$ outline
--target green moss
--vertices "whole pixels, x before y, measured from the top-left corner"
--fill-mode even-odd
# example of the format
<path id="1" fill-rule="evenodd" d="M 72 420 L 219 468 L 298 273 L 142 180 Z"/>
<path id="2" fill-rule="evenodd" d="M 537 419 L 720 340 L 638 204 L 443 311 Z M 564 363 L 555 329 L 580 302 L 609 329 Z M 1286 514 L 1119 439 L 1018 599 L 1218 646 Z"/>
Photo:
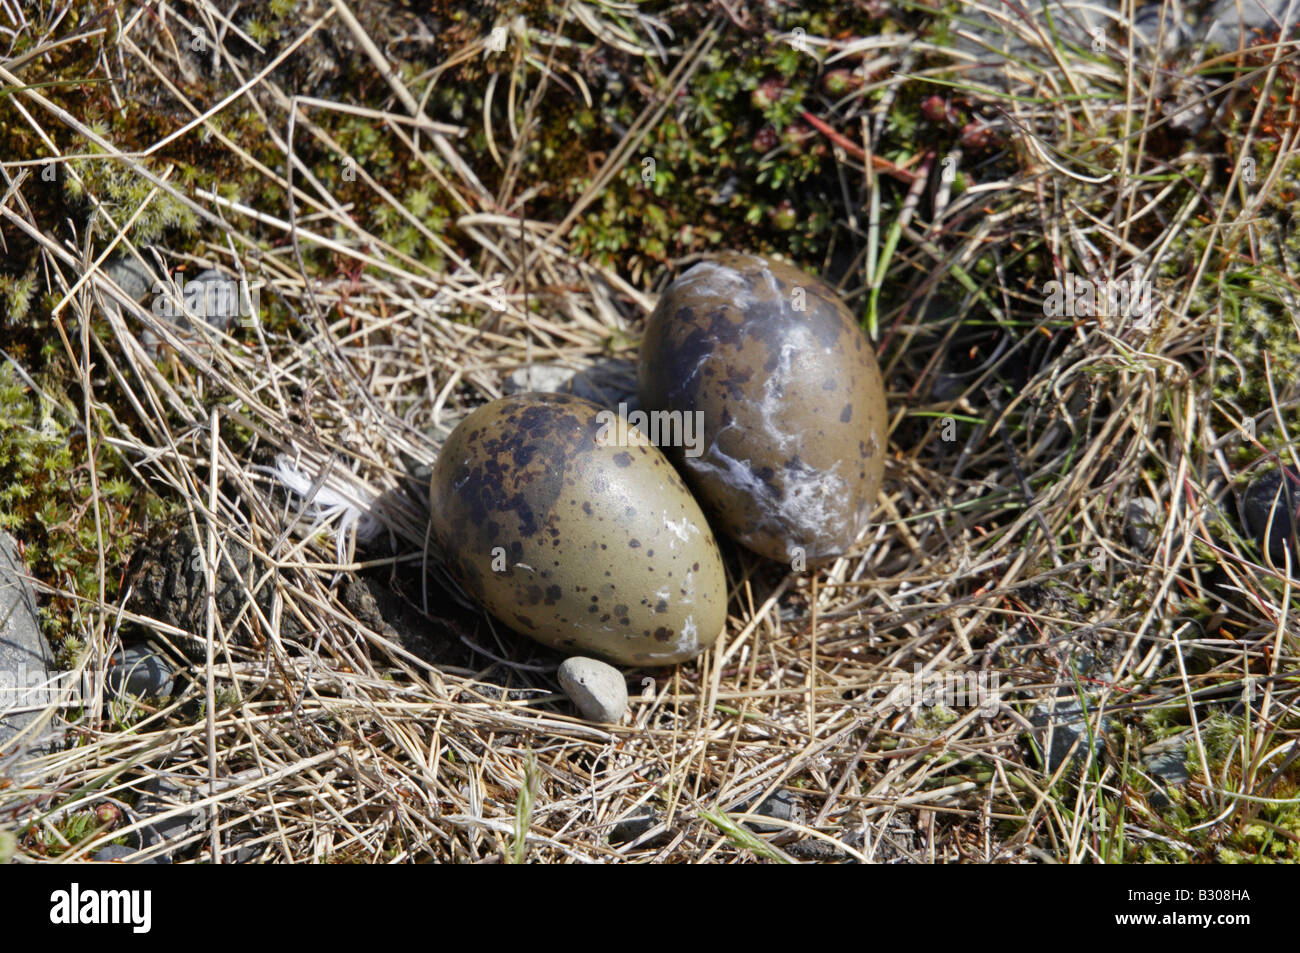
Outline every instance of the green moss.
<path id="1" fill-rule="evenodd" d="M 87 598 L 99 597 L 98 544 L 94 506 L 98 506 L 105 550 L 104 588 L 109 599 L 116 595 L 121 572 L 135 544 L 149 494 L 138 494 L 123 460 L 111 446 L 102 442 L 95 448 L 101 484 L 98 500 L 94 497 L 83 432 L 66 406 L 53 406 L 28 394 L 28 388 L 7 363 L 0 365 L 0 526 L 23 542 L 30 571 L 38 577 Z M 59 598 L 41 608 L 46 635 L 61 641 L 69 630 L 70 606 Z"/>

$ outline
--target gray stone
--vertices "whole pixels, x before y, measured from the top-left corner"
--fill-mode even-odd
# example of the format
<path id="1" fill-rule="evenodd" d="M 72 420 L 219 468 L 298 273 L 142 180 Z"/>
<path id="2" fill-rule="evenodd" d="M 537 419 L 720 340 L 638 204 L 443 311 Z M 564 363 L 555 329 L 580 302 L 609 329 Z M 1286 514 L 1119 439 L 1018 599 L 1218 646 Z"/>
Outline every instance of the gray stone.
<path id="1" fill-rule="evenodd" d="M 633 842 L 645 834 L 661 820 L 655 812 L 647 806 L 638 809 L 631 815 L 620 820 L 614 824 L 610 831 L 609 838 L 610 844 L 619 845 Z M 652 839 L 652 843 L 663 840 L 662 836 Z"/>
<path id="2" fill-rule="evenodd" d="M 6 748 L 12 738 L 43 715 L 38 707 L 52 704 L 54 694 L 46 687 L 54 673 L 52 653 L 40 629 L 36 595 L 25 576 L 27 571 L 18 553 L 17 542 L 6 533 L 0 531 L 0 753 Z"/>
<path id="3" fill-rule="evenodd" d="M 1294 37 L 1300 24 L 1300 0 L 1217 0 L 1209 15 L 1210 25 L 1204 36 L 1204 43 L 1230 49 L 1249 46 L 1261 42 L 1264 36 L 1271 36 L 1284 26 L 1283 36 Z"/>
<path id="4" fill-rule="evenodd" d="M 152 847 L 161 843 L 179 842 L 202 830 L 207 822 L 206 810 L 199 808 L 194 808 L 152 822 L 141 828 L 141 836 L 146 847 Z M 201 800 L 203 796 L 197 789 L 183 787 L 161 776 L 155 776 L 145 786 L 145 791 L 135 808 L 141 816 L 162 814 L 185 804 Z M 175 848 L 164 856 L 171 856 Z"/>
<path id="5" fill-rule="evenodd" d="M 631 361 L 615 359 L 600 359 L 596 363 L 573 375 L 566 387 L 566 391 L 614 411 L 628 414 L 640 408 L 637 390 L 636 364 Z"/>
<path id="6" fill-rule="evenodd" d="M 1166 784 L 1181 784 L 1190 779 L 1186 767 L 1186 758 L 1187 752 L 1185 744 L 1181 744 L 1160 754 L 1146 762 L 1146 769 L 1148 773 L 1159 779 Z"/>
<path id="7" fill-rule="evenodd" d="M 185 292 L 188 299 L 191 295 L 191 285 L 196 282 L 202 291 L 201 302 L 195 313 L 213 327 L 227 329 L 239 314 L 240 305 L 237 279 L 214 269 L 207 269 L 185 281 Z"/>
<path id="8" fill-rule="evenodd" d="M 157 864 L 167 864 L 172 861 L 164 857 L 156 856 L 141 860 L 137 860 L 138 851 L 125 845 L 110 844 L 94 852 L 90 857 L 91 861 L 106 863 L 111 862 Z"/>
<path id="9" fill-rule="evenodd" d="M 1272 470 L 1256 478 L 1241 496 L 1239 508 L 1242 524 L 1248 536 L 1262 552 L 1266 550 L 1275 567 L 1284 570 L 1289 556 L 1294 577 L 1300 578 L 1300 475 L 1292 466 Z"/>
<path id="10" fill-rule="evenodd" d="M 133 300 L 139 302 L 152 293 L 157 279 L 152 271 L 128 255 L 112 259 L 103 266 L 103 273 L 115 283 Z"/>
<path id="11" fill-rule="evenodd" d="M 1193 41 L 1195 34 L 1188 22 L 1181 3 L 1176 1 L 1168 3 L 1164 2 L 1148 3 L 1138 8 L 1134 15 L 1132 26 L 1136 48 L 1166 56 L 1173 54 Z"/>
<path id="12" fill-rule="evenodd" d="M 746 812 L 790 823 L 803 824 L 806 819 L 806 815 L 799 798 L 791 792 L 784 790 L 778 790 L 755 806 L 746 807 Z M 789 829 L 786 824 L 775 825 L 758 822 L 750 822 L 746 825 L 757 833 L 774 833 Z"/>
<path id="13" fill-rule="evenodd" d="M 118 695 L 125 693 L 141 697 L 157 697 L 169 694 L 175 675 L 167 661 L 159 654 L 146 646 L 136 645 L 121 649 L 109 659 L 106 681 L 109 690 Z"/>
<path id="14" fill-rule="evenodd" d="M 1124 531 L 1126 540 L 1133 549 L 1145 554 L 1152 550 L 1159 527 L 1158 513 L 1159 509 L 1157 503 L 1148 497 L 1139 496 L 1129 500 L 1124 509 Z"/>
<path id="15" fill-rule="evenodd" d="M 1094 31 L 1107 29 L 1111 23 L 1095 0 L 1045 0 L 1045 2 L 994 5 L 1001 16 L 996 20 L 981 11 L 963 6 L 959 20 L 952 21 L 956 36 L 955 48 L 986 64 L 964 73 L 984 83 L 996 83 L 1005 73 L 1003 63 L 1015 70 L 1026 69 L 1011 58 L 1049 67 L 1053 64 L 1050 47 L 1040 40 L 1031 23 L 1035 24 L 1050 45 L 1054 41 L 1043 8 L 1048 12 L 1062 43 L 1088 48 L 1093 42 Z M 1034 38 L 1027 42 L 1024 35 Z"/>
<path id="16" fill-rule="evenodd" d="M 591 658 L 575 656 L 564 661 L 559 667 L 558 676 L 561 686 L 585 719 L 595 722 L 616 723 L 621 721 L 626 710 L 628 701 L 626 682 L 621 672 L 607 663 Z"/>
<path id="17" fill-rule="evenodd" d="M 221 330 L 228 330 L 246 307 L 239 279 L 215 269 L 205 269 L 190 277 L 178 272 L 174 278 L 166 282 L 155 280 L 151 288 L 149 310 L 159 319 L 165 321 L 181 332 L 193 331 L 193 322 L 186 312 L 191 313 L 211 327 Z M 141 345 L 156 359 L 162 355 L 163 341 L 151 330 L 145 327 L 140 336 Z M 197 343 L 195 335 L 181 333 L 186 342 Z M 251 306 L 258 307 L 255 299 Z"/>
<path id="18" fill-rule="evenodd" d="M 1083 763 L 1088 753 L 1089 723 L 1096 714 L 1091 706 L 1086 720 L 1082 703 L 1075 697 L 1059 696 L 1035 707 L 1029 721 L 1035 727 L 1034 738 L 1044 758 L 1044 770 L 1052 775 L 1068 760 L 1077 766 Z M 1104 724 L 1092 731 L 1093 757 L 1100 751 L 1106 731 Z"/>

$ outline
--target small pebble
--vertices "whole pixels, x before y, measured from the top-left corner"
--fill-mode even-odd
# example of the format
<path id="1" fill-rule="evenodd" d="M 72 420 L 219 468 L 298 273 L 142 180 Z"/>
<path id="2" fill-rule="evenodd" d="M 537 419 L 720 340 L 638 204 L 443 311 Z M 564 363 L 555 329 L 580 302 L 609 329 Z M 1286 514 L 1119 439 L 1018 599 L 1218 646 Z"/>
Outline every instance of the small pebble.
<path id="1" fill-rule="evenodd" d="M 789 791 L 778 790 L 755 806 L 746 807 L 746 812 L 782 821 L 798 824 L 802 824 L 806 819 L 805 813 L 799 799 Z M 757 833 L 774 833 L 789 829 L 783 824 L 777 825 L 758 822 L 750 822 L 746 825 Z"/>
<path id="2" fill-rule="evenodd" d="M 589 721 L 605 723 L 617 723 L 621 721 L 626 710 L 628 701 L 626 682 L 621 672 L 607 663 L 587 657 L 575 656 L 564 661 L 559 668 L 558 675 L 561 687 L 578 708 L 583 717 Z"/>
<path id="3" fill-rule="evenodd" d="M 165 858 L 153 857 L 146 860 L 138 861 L 134 859 L 139 852 L 125 845 L 110 844 L 90 854 L 90 860 L 97 862 L 116 862 L 154 864 L 167 864 L 171 861 Z"/>
<path id="4" fill-rule="evenodd" d="M 166 660 L 147 646 L 137 645 L 119 649 L 110 659 L 105 681 L 112 692 L 119 695 L 125 693 L 141 697 L 157 697 L 169 694 L 175 675 Z"/>
<path id="5" fill-rule="evenodd" d="M 1145 767 L 1150 774 L 1167 784 L 1180 784 L 1189 780 L 1189 775 L 1186 768 L 1186 760 L 1187 752 L 1186 745 L 1181 745 L 1169 749 L 1146 762 Z"/>
<path id="6" fill-rule="evenodd" d="M 1133 549 L 1147 554 L 1152 548 L 1156 532 L 1159 528 L 1158 509 L 1156 502 L 1148 497 L 1138 496 L 1130 500 L 1125 507 L 1124 512 L 1125 525 L 1124 530 L 1126 540 Z"/>
<path id="7" fill-rule="evenodd" d="M 188 296 L 190 281 L 197 282 L 203 291 L 202 302 L 198 313 L 210 326 L 227 329 L 239 314 L 241 304 L 237 279 L 214 269 L 205 269 L 186 282 Z"/>
<path id="8" fill-rule="evenodd" d="M 129 297 L 138 302 L 152 292 L 156 278 L 150 270 L 130 257 L 120 257 L 112 260 L 104 266 L 103 273 L 121 288 Z"/>
<path id="9" fill-rule="evenodd" d="M 632 842 L 644 834 L 660 821 L 658 817 L 650 808 L 642 808 L 632 815 L 621 820 L 614 824 L 610 831 L 609 838 L 611 844 L 617 845 Z"/>
<path id="10" fill-rule="evenodd" d="M 1266 549 L 1274 565 L 1284 570 L 1289 550 L 1293 575 L 1300 576 L 1300 562 L 1297 558 L 1297 531 L 1299 522 L 1296 518 L 1297 508 L 1300 504 L 1300 473 L 1291 467 L 1269 471 L 1253 481 L 1242 495 L 1241 502 L 1242 523 L 1249 536 L 1262 551 Z"/>
<path id="11" fill-rule="evenodd" d="M 1054 774 L 1067 759 L 1076 766 L 1081 765 L 1087 757 L 1089 744 L 1089 725 L 1095 717 L 1095 712 L 1090 703 L 1086 722 L 1083 706 L 1077 698 L 1064 696 L 1035 706 L 1029 721 L 1035 727 L 1035 740 L 1045 759 L 1044 770 Z M 1100 728 L 1092 728 L 1093 757 L 1100 753 L 1106 730 L 1104 723 Z"/>

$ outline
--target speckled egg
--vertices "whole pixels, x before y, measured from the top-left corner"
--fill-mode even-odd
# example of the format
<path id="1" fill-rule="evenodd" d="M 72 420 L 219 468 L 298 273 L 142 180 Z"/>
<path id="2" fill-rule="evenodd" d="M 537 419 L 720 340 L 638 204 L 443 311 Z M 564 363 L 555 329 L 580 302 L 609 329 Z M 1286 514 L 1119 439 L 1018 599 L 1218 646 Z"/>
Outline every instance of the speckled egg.
<path id="1" fill-rule="evenodd" d="M 699 434 L 694 446 L 674 446 L 670 452 L 718 528 L 759 554 L 788 563 L 812 562 L 838 555 L 851 546 L 868 523 L 882 479 L 887 430 L 884 388 L 872 346 L 836 293 L 823 282 L 787 264 L 751 255 L 728 253 L 692 267 L 669 285 L 647 322 L 638 375 L 641 408 L 647 412 L 697 414 Z"/>
<path id="2" fill-rule="evenodd" d="M 669 665 L 694 657 L 713 643 L 725 624 L 727 588 L 718 546 L 700 508 L 666 457 L 638 430 L 589 401 L 571 395 L 527 393 L 502 398 L 473 411 L 448 437 L 431 472 L 431 529 L 451 573 L 486 610 L 513 629 L 569 654 L 597 655 L 624 665 Z"/>

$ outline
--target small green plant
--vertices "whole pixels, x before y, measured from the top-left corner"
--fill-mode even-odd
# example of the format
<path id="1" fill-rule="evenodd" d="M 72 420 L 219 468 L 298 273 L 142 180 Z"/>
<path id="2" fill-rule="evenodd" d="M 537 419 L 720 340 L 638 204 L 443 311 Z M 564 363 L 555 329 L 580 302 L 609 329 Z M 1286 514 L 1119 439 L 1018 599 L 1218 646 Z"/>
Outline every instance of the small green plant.
<path id="1" fill-rule="evenodd" d="M 63 188 L 70 199 L 83 199 L 88 191 L 98 202 L 100 210 L 111 220 L 106 222 L 101 214 L 91 214 L 90 225 L 92 232 L 102 238 L 109 238 L 135 216 L 131 231 L 134 242 L 145 244 L 154 241 L 170 229 L 177 229 L 186 234 L 193 234 L 198 223 L 194 213 L 188 206 L 161 190 L 149 198 L 155 185 L 121 160 L 114 158 L 94 158 L 106 155 L 106 149 L 89 140 L 82 149 L 91 157 L 69 160 L 70 169 L 62 174 Z M 90 129 L 102 138 L 109 133 L 108 125 L 102 121 L 94 121 Z"/>
<path id="2" fill-rule="evenodd" d="M 733 845 L 741 849 L 750 851 L 760 857 L 780 863 L 787 864 L 791 862 L 787 856 L 747 829 L 738 824 L 722 811 L 701 811 L 700 816 L 724 834 Z"/>
<path id="3" fill-rule="evenodd" d="M 98 446 L 95 459 L 99 467 L 99 492 L 97 497 L 88 467 L 84 435 L 68 406 L 28 394 L 29 389 L 8 364 L 0 365 L 0 527 L 21 540 L 31 573 L 66 587 L 88 598 L 98 598 L 100 582 L 98 563 L 100 540 L 93 507 L 98 507 L 106 564 L 105 593 L 110 599 L 117 592 L 117 579 L 135 544 L 138 521 L 132 514 L 135 494 L 125 463 L 106 442 Z M 68 611 L 57 599 L 41 608 L 47 636 L 60 641 L 65 636 Z M 80 645 L 65 646 L 62 661 L 73 664 Z"/>
<path id="4" fill-rule="evenodd" d="M 530 752 L 525 760 L 524 779 L 517 796 L 512 847 L 507 857 L 508 862 L 515 864 L 524 864 L 527 852 L 526 837 L 531 824 L 532 811 L 535 798 L 537 781 L 535 756 Z"/>

